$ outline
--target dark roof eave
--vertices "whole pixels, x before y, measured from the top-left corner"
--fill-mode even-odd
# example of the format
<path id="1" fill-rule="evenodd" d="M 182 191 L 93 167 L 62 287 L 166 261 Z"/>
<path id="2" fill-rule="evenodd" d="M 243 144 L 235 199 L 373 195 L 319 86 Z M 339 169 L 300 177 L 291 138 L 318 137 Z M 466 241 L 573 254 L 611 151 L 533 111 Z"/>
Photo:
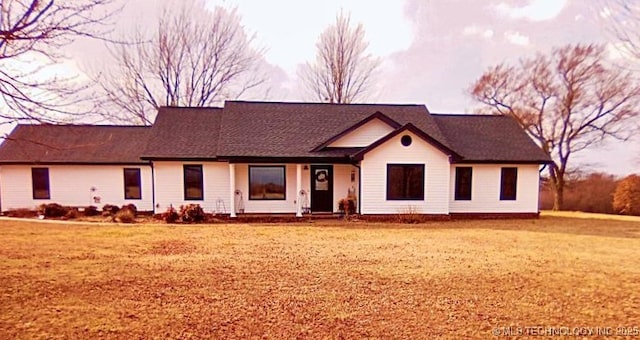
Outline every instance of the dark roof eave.
<path id="1" fill-rule="evenodd" d="M 183 156 L 143 156 L 140 158 L 144 160 L 155 161 L 213 161 L 211 162 L 219 161 L 218 157 L 212 156 L 214 157 L 200 156 L 189 157 Z"/>
<path id="2" fill-rule="evenodd" d="M 76 161 L 0 161 L 0 165 L 149 165 L 152 163 L 147 161 L 125 162 L 98 162 Z"/>
<path id="3" fill-rule="evenodd" d="M 315 157 L 311 156 L 298 156 L 294 157 L 288 156 L 220 156 L 218 160 L 226 161 L 233 163 L 306 163 L 325 163 L 348 164 L 354 164 L 353 159 L 349 154 L 344 156 L 330 156 L 326 157 L 322 156 Z"/>
<path id="4" fill-rule="evenodd" d="M 549 164 L 553 162 L 550 160 L 540 160 L 542 159 L 534 160 L 536 159 L 530 160 L 508 160 L 482 159 L 478 160 L 470 159 L 457 159 L 459 160 L 452 161 L 452 163 L 459 164 Z"/>

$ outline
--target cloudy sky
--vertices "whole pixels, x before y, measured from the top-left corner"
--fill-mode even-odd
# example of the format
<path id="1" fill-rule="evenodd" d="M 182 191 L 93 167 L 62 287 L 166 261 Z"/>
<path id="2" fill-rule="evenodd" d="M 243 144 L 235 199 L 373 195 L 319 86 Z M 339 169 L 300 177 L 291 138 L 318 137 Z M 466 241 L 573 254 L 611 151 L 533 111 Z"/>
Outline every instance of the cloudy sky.
<path id="1" fill-rule="evenodd" d="M 271 69 L 269 100 L 306 100 L 295 73 L 304 62 L 314 60 L 316 41 L 321 32 L 335 20 L 336 13 L 342 10 L 351 14 L 352 22 L 361 23 L 365 29 L 370 53 L 381 58 L 383 62 L 377 81 L 379 87 L 368 99 L 373 102 L 426 104 L 430 111 L 436 113 L 471 113 L 476 106 L 467 93 L 467 88 L 488 67 L 504 61 L 517 62 L 519 58 L 532 56 L 538 52 L 549 52 L 552 47 L 577 42 L 607 44 L 612 59 L 619 57 L 612 38 L 607 34 L 606 21 L 602 19 L 604 0 L 399 0 L 393 1 L 335 0 L 313 1 L 285 0 L 207 0 L 205 5 L 212 10 L 215 6 L 237 7 L 245 28 L 256 35 L 256 44 L 266 48 L 265 57 Z M 589 163 L 591 168 L 621 175 L 635 171 L 640 165 L 632 160 L 639 149 L 637 143 L 630 148 L 615 142 L 579 157 L 580 163 Z M 127 1 L 117 25 L 118 29 L 123 32 L 152 21 L 159 13 L 165 2 L 160 0 Z M 100 64 L 105 53 L 99 43 L 85 42 L 74 45 L 69 52 L 77 67 L 81 69 Z M 616 159 L 615 166 L 608 165 L 611 159 Z"/>

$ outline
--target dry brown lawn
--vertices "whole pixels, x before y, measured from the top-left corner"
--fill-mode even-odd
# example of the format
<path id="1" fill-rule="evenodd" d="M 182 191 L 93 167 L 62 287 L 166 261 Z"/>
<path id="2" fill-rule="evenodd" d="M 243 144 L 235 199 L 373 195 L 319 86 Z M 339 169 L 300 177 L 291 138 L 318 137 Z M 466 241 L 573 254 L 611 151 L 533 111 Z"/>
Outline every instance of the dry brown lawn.
<path id="1" fill-rule="evenodd" d="M 303 224 L 179 226 L 159 225 L 133 226 L 74 224 L 44 224 L 33 222 L 0 221 L 0 338 L 269 338 L 435 338 L 491 337 L 493 329 L 516 331 L 525 327 L 584 327 L 610 329 L 613 336 L 619 327 L 640 327 L 640 223 L 634 222 L 543 217 L 539 220 L 437 222 L 419 225 L 321 222 Z"/>

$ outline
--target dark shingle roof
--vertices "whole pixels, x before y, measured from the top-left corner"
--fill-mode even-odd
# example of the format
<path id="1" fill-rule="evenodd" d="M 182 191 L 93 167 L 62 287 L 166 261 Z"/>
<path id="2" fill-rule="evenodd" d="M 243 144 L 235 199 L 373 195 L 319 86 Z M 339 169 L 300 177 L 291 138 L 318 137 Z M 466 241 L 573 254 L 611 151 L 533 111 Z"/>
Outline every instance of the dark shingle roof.
<path id="1" fill-rule="evenodd" d="M 142 158 L 215 158 L 218 153 L 217 147 L 219 138 L 220 120 L 222 112 L 222 108 L 196 108 L 160 107 L 157 118 L 151 130 L 151 135 L 147 146 L 142 153 Z"/>
<path id="2" fill-rule="evenodd" d="M 483 162 L 521 162 L 544 163 L 549 162 L 549 158 L 525 133 L 515 120 L 509 116 L 491 115 L 479 115 L 433 114 L 432 116 L 439 126 L 453 150 L 463 157 L 462 162 L 478 161 Z"/>
<path id="3" fill-rule="evenodd" d="M 325 148 L 329 140 L 370 118 L 379 116 L 401 125 L 397 129 L 409 126 L 424 133 L 425 138 L 444 150 L 450 150 L 457 162 L 521 162 L 544 163 L 550 160 L 511 117 L 503 116 L 477 115 L 450 115 L 430 114 L 424 105 L 354 104 L 296 103 L 227 101 L 224 108 L 192 108 L 164 107 L 160 109 L 154 127 L 75 125 L 18 125 L 0 148 L 0 163 L 141 163 L 143 159 L 182 159 L 247 158 L 254 159 L 292 158 L 349 161 L 365 148 Z"/>
<path id="4" fill-rule="evenodd" d="M 312 152 L 315 148 L 341 132 L 375 113 L 380 112 L 402 125 L 412 123 L 429 135 L 446 145 L 446 140 L 424 105 L 351 104 L 300 103 L 227 101 L 224 108 L 218 151 L 219 156 L 276 157 L 326 157 L 326 152 Z"/>
<path id="5" fill-rule="evenodd" d="M 143 163 L 140 158 L 141 152 L 145 147 L 150 131 L 150 127 L 134 126 L 76 125 L 17 125 L 0 147 L 0 163 L 89 163 L 102 164 L 111 163 L 130 164 Z"/>

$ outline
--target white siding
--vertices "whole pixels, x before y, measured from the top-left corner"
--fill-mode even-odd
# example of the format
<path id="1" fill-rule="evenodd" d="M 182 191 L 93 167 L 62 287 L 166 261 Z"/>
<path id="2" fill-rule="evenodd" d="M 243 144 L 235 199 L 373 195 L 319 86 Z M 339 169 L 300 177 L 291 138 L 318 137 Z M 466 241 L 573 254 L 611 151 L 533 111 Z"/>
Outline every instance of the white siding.
<path id="1" fill-rule="evenodd" d="M 425 214 L 448 214 L 449 200 L 450 165 L 448 156 L 427 142 L 412 133 L 406 132 L 392 138 L 366 154 L 361 162 L 362 199 L 361 208 L 363 214 L 395 214 L 409 211 Z M 387 165 L 392 163 L 415 164 L 425 164 L 425 199 L 421 201 L 407 200 L 386 200 L 386 177 Z M 410 135 L 413 141 L 411 145 L 406 147 L 401 144 L 400 140 L 403 135 Z"/>
<path id="2" fill-rule="evenodd" d="M 379 119 L 374 119 L 341 137 L 337 140 L 331 143 L 328 147 L 362 147 L 367 146 L 379 139 L 385 136 L 394 130 L 392 127 Z"/>
<path id="3" fill-rule="evenodd" d="M 539 165 L 533 165 L 471 164 L 462 164 L 458 166 L 469 166 L 473 168 L 472 173 L 472 200 L 468 201 L 456 201 L 454 196 L 455 188 L 455 169 L 456 165 L 451 165 L 450 176 L 450 213 L 538 213 L 539 179 Z M 502 167 L 518 167 L 517 178 L 516 200 L 500 200 L 501 172 Z"/>
<path id="4" fill-rule="evenodd" d="M 296 190 L 296 164 L 286 164 L 286 200 L 248 200 L 249 181 L 248 168 L 251 164 L 236 164 L 236 184 L 235 189 L 242 191 L 243 205 L 246 213 L 295 213 L 297 199 L 301 199 L 303 206 L 310 207 L 312 199 L 310 190 L 311 176 L 310 170 L 311 164 L 302 164 L 303 169 L 306 165 L 306 170 L 302 169 L 302 190 L 306 192 L 306 197 L 300 195 Z M 352 187 L 357 196 L 358 181 L 358 169 L 352 165 L 336 164 L 333 168 L 334 192 L 334 211 L 338 210 L 338 200 L 347 196 L 347 191 Z M 351 171 L 354 170 L 356 178 L 354 183 L 351 182 Z M 236 200 L 236 208 L 238 209 L 240 205 L 238 200 Z M 285 164 L 270 164 L 276 166 L 281 166 Z M 255 164 L 262 166 L 268 164 Z"/>
<path id="5" fill-rule="evenodd" d="M 156 212 L 160 213 L 166 211 L 170 204 L 177 209 L 180 205 L 193 204 L 199 204 L 207 212 L 229 213 L 230 205 L 229 180 L 229 165 L 225 162 L 154 162 L 154 166 L 156 195 Z M 203 200 L 184 200 L 184 179 L 183 164 L 195 164 L 202 165 L 203 169 Z"/>
<path id="6" fill-rule="evenodd" d="M 3 165 L 0 169 L 0 185 L 1 205 L 3 211 L 20 208 L 33 208 L 44 203 L 57 203 L 70 206 L 84 206 L 93 205 L 99 208 L 106 204 L 122 205 L 132 203 L 141 211 L 149 211 L 153 210 L 152 195 L 152 182 L 151 167 L 138 165 L 132 166 L 100 165 L 40 165 L 36 166 L 24 165 Z M 49 169 L 50 199 L 46 200 L 39 199 L 33 200 L 31 171 L 31 167 L 43 167 Z M 142 200 L 124 200 L 124 168 L 141 168 Z M 95 203 L 93 199 L 95 196 L 100 197 L 100 203 Z M 91 192 L 91 187 L 96 188 L 96 192 Z"/>
<path id="7" fill-rule="evenodd" d="M 248 164 L 236 164 L 236 178 L 235 189 L 242 192 L 245 213 L 295 213 L 296 209 L 296 202 L 298 198 L 296 190 L 296 164 L 287 164 L 285 170 L 285 185 L 286 187 L 285 200 L 249 200 L 249 181 Z M 303 188 L 308 191 L 308 177 L 305 186 L 305 178 L 308 174 L 308 171 L 302 171 Z M 267 165 L 281 166 L 284 164 L 255 164 L 260 166 Z"/>
<path id="8" fill-rule="evenodd" d="M 334 211 L 339 211 L 338 202 L 341 198 L 346 198 L 349 190 L 353 190 L 358 197 L 358 187 L 359 171 L 355 166 L 346 164 L 337 164 L 333 166 L 334 172 Z M 351 172 L 354 171 L 355 177 L 355 181 L 351 183 Z M 356 208 L 357 211 L 357 205 Z"/>
<path id="9" fill-rule="evenodd" d="M 200 204 L 206 212 L 230 213 L 229 164 L 225 162 L 155 162 L 154 166 L 156 186 L 156 212 L 164 212 L 170 204 L 176 208 L 181 205 L 193 203 Z M 306 193 L 306 203 L 304 196 L 300 196 L 296 189 L 296 164 L 286 164 L 286 200 L 249 200 L 249 181 L 248 168 L 250 164 L 235 164 L 235 180 L 234 191 L 238 189 L 241 195 L 234 195 L 236 211 L 244 207 L 244 213 L 295 213 L 297 200 L 302 198 L 304 206 L 310 206 L 311 202 L 310 191 L 310 164 L 306 164 L 308 170 L 302 170 L 302 188 Z M 204 200 L 184 201 L 183 164 L 203 164 Z M 353 186 L 357 190 L 357 168 L 350 165 L 334 165 L 334 196 L 336 211 L 338 199 L 347 195 L 347 189 Z M 356 170 L 356 182 L 352 184 L 350 180 L 351 169 Z M 270 164 L 280 166 L 285 164 Z M 255 164 L 263 166 L 268 164 Z"/>

